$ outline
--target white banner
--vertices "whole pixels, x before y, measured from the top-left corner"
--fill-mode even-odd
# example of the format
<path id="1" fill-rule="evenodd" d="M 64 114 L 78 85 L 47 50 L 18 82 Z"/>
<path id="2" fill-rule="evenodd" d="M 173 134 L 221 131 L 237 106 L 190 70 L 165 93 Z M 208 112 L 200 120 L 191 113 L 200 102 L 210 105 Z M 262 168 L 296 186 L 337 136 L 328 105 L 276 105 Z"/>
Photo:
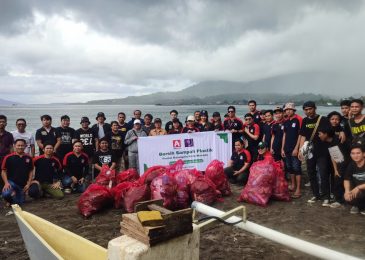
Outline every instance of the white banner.
<path id="1" fill-rule="evenodd" d="M 190 133 L 148 137 L 139 137 L 138 142 L 138 149 L 140 174 L 142 175 L 145 171 L 148 168 L 155 165 L 170 165 L 180 159 L 184 160 L 184 168 L 195 168 L 201 171 L 205 170 L 207 166 L 212 160 L 217 159 L 221 161 L 226 165 L 232 154 L 232 134 L 229 132 L 218 132 L 210 131 L 208 132 Z"/>

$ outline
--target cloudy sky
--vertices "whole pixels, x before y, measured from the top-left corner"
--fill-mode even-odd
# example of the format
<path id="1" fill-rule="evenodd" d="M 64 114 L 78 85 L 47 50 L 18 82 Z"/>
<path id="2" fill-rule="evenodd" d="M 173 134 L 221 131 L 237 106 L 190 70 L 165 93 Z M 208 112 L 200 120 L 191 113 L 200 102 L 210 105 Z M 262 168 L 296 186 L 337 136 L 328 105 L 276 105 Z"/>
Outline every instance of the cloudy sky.
<path id="1" fill-rule="evenodd" d="M 148 0 L 144 1 L 100 0 L 60 0 L 56 1 L 16 0 L 0 0 L 0 98 L 26 103 L 75 102 L 145 94 L 160 91 L 179 90 L 201 81 L 212 80 L 249 81 L 293 73 L 316 71 L 340 75 L 349 83 L 343 89 L 345 97 L 348 93 L 361 93 L 365 82 L 365 1 L 325 1 L 266 0 L 208 1 Z M 321 91 L 331 91 L 329 87 Z"/>

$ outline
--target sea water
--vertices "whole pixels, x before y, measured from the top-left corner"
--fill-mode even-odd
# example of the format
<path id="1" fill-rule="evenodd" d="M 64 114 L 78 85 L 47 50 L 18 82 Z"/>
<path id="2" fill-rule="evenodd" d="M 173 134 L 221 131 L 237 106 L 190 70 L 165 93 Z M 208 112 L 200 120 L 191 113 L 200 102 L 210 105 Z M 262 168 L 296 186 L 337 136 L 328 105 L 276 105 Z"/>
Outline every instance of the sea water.
<path id="1" fill-rule="evenodd" d="M 6 106 L 0 106 L 0 114 L 6 115 L 8 119 L 7 131 L 11 131 L 16 129 L 15 124 L 16 119 L 23 118 L 27 120 L 27 126 L 26 130 L 31 132 L 34 134 L 37 129 L 41 127 L 40 115 L 49 114 L 53 120 L 52 126 L 56 127 L 60 125 L 60 117 L 63 115 L 68 115 L 72 121 L 70 126 L 76 129 L 80 128 L 80 120 L 82 116 L 87 116 L 92 124 L 96 123 L 96 116 L 98 112 L 104 112 L 106 116 L 106 122 L 110 122 L 117 119 L 117 114 L 120 112 L 124 112 L 127 118 L 127 122 L 132 118 L 134 110 L 138 109 L 142 111 L 142 117 L 148 113 L 152 114 L 154 118 L 158 117 L 162 119 L 163 127 L 170 119 L 169 112 L 174 109 L 178 111 L 179 113 L 178 117 L 183 123 L 188 115 L 193 115 L 194 112 L 198 110 L 207 110 L 210 118 L 215 111 L 220 112 L 222 119 L 227 110 L 228 105 L 215 105 L 193 106 L 189 105 L 185 106 L 167 106 L 145 105 L 63 105 L 58 104 L 56 105 L 28 105 Z M 245 105 L 236 105 L 236 115 L 242 119 L 248 111 L 248 107 Z M 332 111 L 339 111 L 340 107 L 320 107 L 316 111 L 322 115 L 326 115 Z M 267 105 L 258 105 L 258 110 L 273 109 L 277 106 Z M 297 106 L 297 113 L 303 116 L 303 112 L 301 106 Z"/>

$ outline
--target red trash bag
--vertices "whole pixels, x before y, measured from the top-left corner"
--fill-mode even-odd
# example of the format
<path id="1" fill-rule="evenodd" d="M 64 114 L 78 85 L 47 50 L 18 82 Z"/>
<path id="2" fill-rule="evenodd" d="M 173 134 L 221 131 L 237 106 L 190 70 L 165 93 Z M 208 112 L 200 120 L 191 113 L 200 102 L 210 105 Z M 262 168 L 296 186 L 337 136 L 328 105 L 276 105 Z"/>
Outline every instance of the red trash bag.
<path id="1" fill-rule="evenodd" d="M 116 184 L 117 184 L 128 181 L 128 182 L 132 182 L 138 180 L 140 177 L 136 169 L 132 168 L 130 169 L 129 169 L 119 173 L 116 177 Z"/>
<path id="2" fill-rule="evenodd" d="M 134 183 L 126 181 L 119 184 L 111 189 L 111 194 L 114 199 L 114 207 L 117 209 L 122 208 L 124 207 L 123 202 L 124 197 L 127 191 L 131 188 L 138 185 Z"/>
<path id="3" fill-rule="evenodd" d="M 91 184 L 84 193 L 82 193 L 79 199 L 78 203 L 78 207 L 80 212 L 84 217 L 88 217 L 100 210 L 104 208 L 108 207 L 112 205 L 113 201 L 111 194 L 108 188 L 104 186 L 95 184 Z"/>
<path id="4" fill-rule="evenodd" d="M 166 171 L 168 175 L 172 175 L 179 171 L 181 171 L 183 168 L 184 164 L 183 160 L 179 159 L 179 160 L 175 162 L 175 163 L 171 165 L 166 167 Z"/>
<path id="5" fill-rule="evenodd" d="M 163 205 L 164 207 L 172 210 L 176 208 L 176 204 L 177 186 L 175 179 L 172 177 L 167 175 L 163 175 L 158 177 L 157 177 L 152 181 L 150 186 L 151 190 L 151 199 L 155 200 L 158 199 L 163 199 L 164 201 Z"/>
<path id="6" fill-rule="evenodd" d="M 274 182 L 272 198 L 277 200 L 284 201 L 291 201 L 288 186 L 288 184 L 285 178 L 285 173 L 283 169 L 283 167 L 284 167 L 282 162 L 278 161 L 279 162 L 274 162 L 274 171 L 275 175 L 274 178 Z"/>
<path id="7" fill-rule="evenodd" d="M 209 205 L 214 203 L 221 194 L 220 193 L 216 188 L 213 182 L 211 182 L 208 178 L 204 177 L 198 177 L 191 185 L 191 196 L 194 201 L 196 201 Z"/>
<path id="8" fill-rule="evenodd" d="M 226 176 L 224 172 L 224 168 L 223 167 L 224 163 L 218 160 L 214 160 L 210 162 L 205 171 L 205 176 L 211 180 L 216 186 L 218 190 L 222 193 L 223 196 L 226 196 L 231 195 L 231 191 L 229 183 Z"/>
<path id="9" fill-rule="evenodd" d="M 176 203 L 176 208 L 179 209 L 184 209 L 189 207 L 190 205 L 191 200 L 190 197 L 190 185 L 189 180 L 187 177 L 187 176 L 180 174 L 175 174 L 175 178 L 177 186 Z M 182 171 L 178 172 L 181 173 L 181 172 Z"/>
<path id="10" fill-rule="evenodd" d="M 132 187 L 125 193 L 123 200 L 124 205 L 125 209 L 128 213 L 130 213 L 134 212 L 134 208 L 136 204 L 137 203 L 143 201 L 150 200 L 150 190 L 149 186 L 145 184 L 145 185 L 140 186 Z"/>
<path id="11" fill-rule="evenodd" d="M 266 206 L 272 193 L 273 186 L 274 180 L 274 168 L 272 160 L 262 160 L 254 163 L 253 164 L 250 169 L 250 173 L 249 178 L 247 184 L 243 189 L 239 198 L 238 197 L 238 201 L 244 201 L 258 205 L 262 206 Z"/>
<path id="12" fill-rule="evenodd" d="M 146 184 L 150 185 L 149 184 L 153 181 L 153 179 L 166 173 L 166 166 L 153 166 L 149 168 L 148 168 L 146 172 L 140 177 L 138 181 L 141 185 Z"/>
<path id="13" fill-rule="evenodd" d="M 177 172 L 175 172 L 174 176 L 176 180 L 179 176 L 181 176 L 187 178 L 188 182 L 189 185 L 193 183 L 197 178 L 202 177 L 203 177 L 202 173 L 194 168 L 195 169 L 187 169 L 181 170 Z"/>
<path id="14" fill-rule="evenodd" d="M 109 188 L 115 186 L 115 170 L 110 170 L 109 166 L 107 165 L 103 165 L 101 170 L 98 176 L 97 176 L 95 180 L 95 184 L 106 186 L 109 186 Z"/>

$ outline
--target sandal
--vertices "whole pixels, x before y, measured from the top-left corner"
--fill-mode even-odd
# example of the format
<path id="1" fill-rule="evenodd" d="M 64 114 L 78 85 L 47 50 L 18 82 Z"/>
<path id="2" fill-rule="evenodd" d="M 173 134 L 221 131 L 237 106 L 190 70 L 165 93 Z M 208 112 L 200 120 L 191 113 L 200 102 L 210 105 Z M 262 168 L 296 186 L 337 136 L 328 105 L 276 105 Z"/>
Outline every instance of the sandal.
<path id="1" fill-rule="evenodd" d="M 291 198 L 296 199 L 300 198 L 302 195 L 300 194 L 293 194 L 291 197 Z"/>

